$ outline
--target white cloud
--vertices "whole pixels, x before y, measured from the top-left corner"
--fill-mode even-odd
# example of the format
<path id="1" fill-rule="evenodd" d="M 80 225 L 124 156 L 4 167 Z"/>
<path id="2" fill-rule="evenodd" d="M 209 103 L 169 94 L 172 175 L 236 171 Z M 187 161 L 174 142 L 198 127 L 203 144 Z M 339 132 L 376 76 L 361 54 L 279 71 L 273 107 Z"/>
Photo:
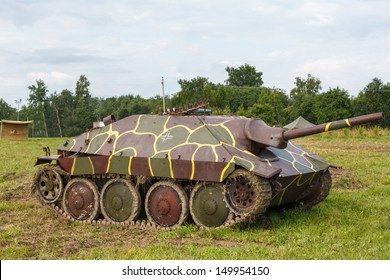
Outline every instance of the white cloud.
<path id="1" fill-rule="evenodd" d="M 390 81 L 385 79 L 390 76 L 390 65 L 388 61 L 384 60 L 373 63 L 375 54 L 371 57 L 365 57 L 363 54 L 353 53 L 349 56 L 341 57 L 333 57 L 320 59 L 309 61 L 296 68 L 296 76 L 304 77 L 308 74 L 310 74 L 321 80 L 323 89 L 334 88 L 338 86 L 347 90 L 348 90 L 351 95 L 356 95 L 361 90 L 375 77 L 382 79 L 385 83 Z"/>
<path id="2" fill-rule="evenodd" d="M 43 79 L 43 80 L 47 79 L 52 81 L 56 81 L 58 83 L 65 83 L 69 81 L 69 80 L 73 80 L 76 78 L 72 76 L 65 73 L 57 72 L 54 71 L 54 72 L 45 73 L 41 72 L 31 72 L 27 74 L 27 75 L 30 80 L 34 80 Z"/>
<path id="3" fill-rule="evenodd" d="M 277 49 L 268 53 L 263 60 L 267 62 L 282 62 L 286 60 L 291 58 L 292 54 L 290 50 L 281 50 Z"/>
<path id="4" fill-rule="evenodd" d="M 64 88 L 74 89 L 78 77 L 83 73 L 91 81 L 91 93 L 97 96 L 106 96 L 132 93 L 147 97 L 153 96 L 161 91 L 161 76 L 165 78 L 167 92 L 178 91 L 177 79 L 181 78 L 208 77 L 211 82 L 223 82 L 226 78 L 225 66 L 237 67 L 245 63 L 255 66 L 262 72 L 266 86 L 277 87 L 290 91 L 296 77 L 311 74 L 321 79 L 326 90 L 327 85 L 344 87 L 353 93 L 361 89 L 376 76 L 388 83 L 390 50 L 390 30 L 390 1 L 369 1 L 359 0 L 330 1 L 245 0 L 241 1 L 217 0 L 213 1 L 197 0 L 176 2 L 172 0 L 152 1 L 84 1 L 2 0 L 0 16 L 0 97 L 11 103 L 15 96 L 26 99 L 28 95 L 27 87 L 37 79 L 43 79 L 51 92 L 60 91 Z"/>
<path id="5" fill-rule="evenodd" d="M 221 60 L 223 61 L 219 61 L 219 64 L 226 66 L 237 67 L 243 64 L 241 61 L 237 61 L 225 60 Z"/>
<path id="6" fill-rule="evenodd" d="M 328 75 L 332 73 L 339 73 L 340 71 L 343 67 L 343 62 L 336 58 L 327 58 L 325 59 L 319 59 L 312 61 L 308 62 L 304 64 L 298 68 L 298 71 L 303 74 L 308 73 L 320 73 L 325 74 L 324 76 Z"/>
<path id="7" fill-rule="evenodd" d="M 307 2 L 303 5 L 302 9 L 304 16 L 308 18 L 305 22 L 305 25 L 312 26 L 328 26 L 334 24 L 335 20 L 335 13 L 339 8 L 337 4 L 326 2 Z"/>
<path id="8" fill-rule="evenodd" d="M 36 83 L 37 80 L 43 80 L 48 88 L 50 93 L 56 91 L 60 91 L 64 89 L 68 89 L 73 90 L 75 87 L 76 82 L 78 78 L 68 74 L 55 71 L 50 72 L 29 72 L 26 76 L 26 80 L 22 82 L 25 84 L 26 90 L 28 86 Z M 25 93 L 28 93 L 27 89 Z"/>

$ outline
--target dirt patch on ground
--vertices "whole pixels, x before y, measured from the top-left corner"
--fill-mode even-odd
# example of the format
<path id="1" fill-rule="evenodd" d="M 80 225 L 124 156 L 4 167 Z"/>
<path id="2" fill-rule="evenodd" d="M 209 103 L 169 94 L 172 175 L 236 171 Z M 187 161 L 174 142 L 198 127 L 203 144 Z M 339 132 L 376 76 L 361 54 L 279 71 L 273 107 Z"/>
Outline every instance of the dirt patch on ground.
<path id="1" fill-rule="evenodd" d="M 18 187 L 12 190 L 6 190 L 3 192 L 3 196 L 5 201 L 15 201 L 24 202 L 28 200 L 30 195 L 29 192 L 30 192 L 30 188 L 27 186 L 18 186 Z"/>
<path id="2" fill-rule="evenodd" d="M 193 237 L 189 238 L 176 238 L 170 239 L 170 244 L 177 245 L 186 245 L 207 246 L 214 246 L 231 247 L 235 247 L 249 245 L 254 244 L 252 245 L 257 245 L 260 243 L 250 242 L 245 242 L 225 240 L 213 239 L 198 237 Z"/>
<path id="3" fill-rule="evenodd" d="M 331 168 L 330 171 L 332 178 L 332 188 L 344 189 L 349 190 L 358 190 L 364 189 L 368 188 L 365 186 L 356 178 L 351 170 L 340 167 L 338 168 Z"/>
<path id="4" fill-rule="evenodd" d="M 10 181 L 11 180 L 15 180 L 17 177 L 15 172 L 11 172 L 13 173 L 0 173 L 0 182 Z"/>
<path id="5" fill-rule="evenodd" d="M 83 258 L 82 252 L 88 255 L 88 251 L 101 248 L 101 250 L 110 249 L 110 244 L 115 248 L 139 248 L 146 247 L 156 242 L 156 235 L 151 231 L 146 233 L 144 229 L 132 229 L 113 226 L 93 225 L 85 225 L 71 222 L 64 218 L 58 216 L 48 209 L 40 204 L 35 194 L 31 195 L 30 176 L 17 176 L 14 174 L 3 174 L 0 175 L 7 178 L 13 178 L 9 185 L 9 189 L 5 187 L 0 190 L 0 200 L 3 204 L 4 211 L 0 211 L 0 230 L 3 234 L 0 242 L 0 246 L 6 250 L 20 252 L 14 254 L 4 255 L 5 258 L 28 259 L 48 259 Z"/>

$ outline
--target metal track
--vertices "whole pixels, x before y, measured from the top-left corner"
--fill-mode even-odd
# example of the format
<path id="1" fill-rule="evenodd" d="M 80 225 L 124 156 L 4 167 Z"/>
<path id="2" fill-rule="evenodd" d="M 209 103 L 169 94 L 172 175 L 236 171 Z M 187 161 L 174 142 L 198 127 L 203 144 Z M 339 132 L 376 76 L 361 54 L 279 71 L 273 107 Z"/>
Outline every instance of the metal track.
<path id="1" fill-rule="evenodd" d="M 244 213 L 240 214 L 236 211 L 234 211 L 238 217 L 240 225 L 249 225 L 255 223 L 259 217 L 265 213 L 269 206 L 272 196 L 272 191 L 271 186 L 269 181 L 262 178 L 260 178 L 246 170 L 242 169 L 237 169 L 226 179 L 235 180 L 241 176 L 246 178 L 250 184 L 258 189 L 257 195 L 255 199 L 255 204 L 251 207 L 251 211 Z M 225 201 L 229 208 L 233 208 L 227 200 L 227 191 L 225 187 L 224 191 Z"/>
<path id="2" fill-rule="evenodd" d="M 179 227 L 178 225 L 170 227 L 163 227 L 155 224 L 147 220 L 140 219 L 133 222 L 114 222 L 103 219 L 91 220 L 93 221 L 79 220 L 75 219 L 67 214 L 62 207 L 62 195 L 55 203 L 47 203 L 39 194 L 37 190 L 40 174 L 46 170 L 56 170 L 62 177 L 64 185 L 71 179 L 77 177 L 72 177 L 66 172 L 56 165 L 46 165 L 39 170 L 38 170 L 34 178 L 34 181 L 31 188 L 31 194 L 35 194 L 41 204 L 60 218 L 65 220 L 82 224 L 86 224 L 108 226 L 115 226 L 123 228 L 123 227 L 132 229 L 169 230 L 175 229 Z M 264 212 L 263 207 L 255 207 L 259 210 L 258 212 L 244 215 L 239 215 L 235 214 L 229 215 L 228 220 L 222 225 L 217 228 L 222 228 L 245 227 L 252 223 Z M 106 179 L 115 178 L 122 178 L 129 179 L 129 177 L 117 175 L 118 174 L 107 174 L 103 177 Z M 98 178 L 103 178 L 100 176 L 82 176 L 82 178 L 88 178 L 92 180 Z M 200 229 L 204 230 L 209 228 L 202 226 L 196 226 Z"/>

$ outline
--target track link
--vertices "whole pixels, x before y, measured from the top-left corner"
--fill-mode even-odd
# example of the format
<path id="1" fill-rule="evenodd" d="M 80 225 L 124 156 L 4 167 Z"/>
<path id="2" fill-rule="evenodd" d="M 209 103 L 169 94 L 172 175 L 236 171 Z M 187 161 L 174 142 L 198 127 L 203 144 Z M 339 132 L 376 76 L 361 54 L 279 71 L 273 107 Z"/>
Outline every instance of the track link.
<path id="1" fill-rule="evenodd" d="M 108 221 L 100 216 L 96 219 L 91 221 L 82 220 L 78 220 L 72 217 L 65 212 L 62 205 L 62 196 L 55 202 L 49 203 L 43 199 L 37 190 L 40 175 L 43 172 L 50 170 L 54 170 L 60 174 L 65 185 L 72 179 L 77 177 L 71 176 L 56 165 L 46 165 L 39 169 L 34 177 L 34 181 L 31 187 L 31 194 L 36 196 L 39 202 L 58 217 L 65 220 L 76 223 L 84 224 L 108 226 L 115 226 L 119 228 L 139 229 L 156 230 L 172 230 L 181 226 L 163 227 L 144 219 L 140 219 L 130 222 L 120 222 Z M 243 215 L 240 215 L 231 213 L 225 223 L 217 228 L 226 228 L 243 227 L 248 226 L 252 223 L 257 220 L 258 216 L 264 213 L 263 207 L 256 207 L 257 212 Z M 82 178 L 87 178 L 93 180 L 102 179 L 106 180 L 114 178 L 130 179 L 130 176 L 123 176 L 115 174 L 107 174 L 104 176 L 79 176 Z M 194 225 L 199 229 L 204 230 L 211 229 L 207 227 Z"/>

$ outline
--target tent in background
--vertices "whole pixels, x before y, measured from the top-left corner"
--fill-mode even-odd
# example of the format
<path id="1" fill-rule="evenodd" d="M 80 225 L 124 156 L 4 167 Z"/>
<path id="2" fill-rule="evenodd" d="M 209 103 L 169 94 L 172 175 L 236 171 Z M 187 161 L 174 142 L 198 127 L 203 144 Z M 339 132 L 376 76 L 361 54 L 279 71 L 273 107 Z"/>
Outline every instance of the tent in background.
<path id="1" fill-rule="evenodd" d="M 314 126 L 315 125 L 311 123 L 302 117 L 300 115 L 297 119 L 290 123 L 284 126 L 283 128 L 290 130 L 293 129 L 301 128 L 305 128 Z"/>

